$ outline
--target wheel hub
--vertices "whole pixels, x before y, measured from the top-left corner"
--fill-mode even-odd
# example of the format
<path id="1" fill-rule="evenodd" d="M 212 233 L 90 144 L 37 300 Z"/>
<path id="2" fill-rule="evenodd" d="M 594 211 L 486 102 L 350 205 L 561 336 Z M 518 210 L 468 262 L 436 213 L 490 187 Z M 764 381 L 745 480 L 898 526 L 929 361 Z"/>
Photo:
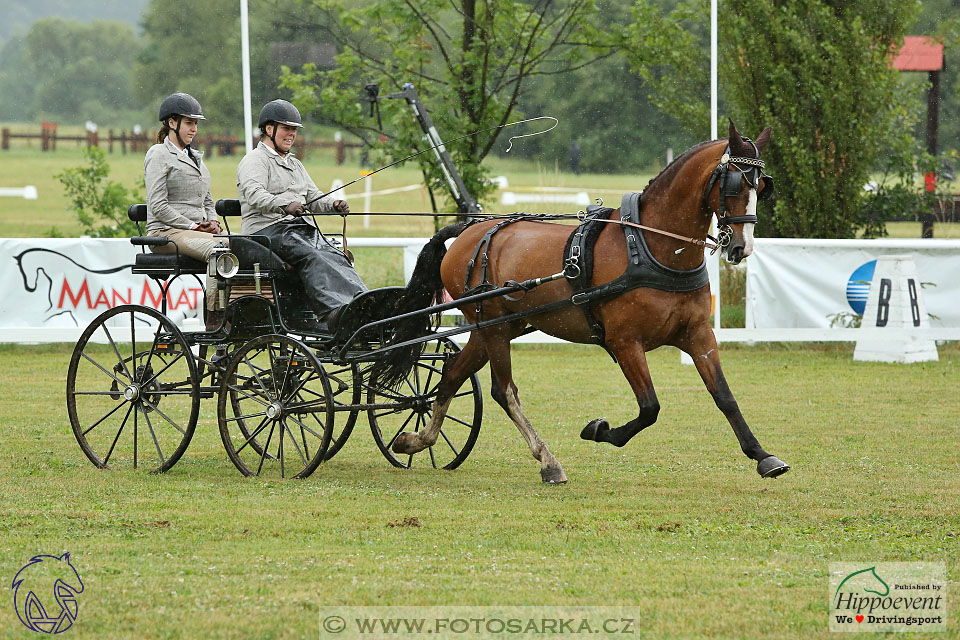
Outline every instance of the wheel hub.
<path id="1" fill-rule="evenodd" d="M 125 389 L 123 394 L 125 399 L 128 401 L 135 402 L 140 398 L 140 388 L 137 384 L 132 384 Z"/>
<path id="2" fill-rule="evenodd" d="M 273 402 L 267 407 L 266 412 L 267 418 L 274 419 L 283 414 L 283 406 L 278 402 Z"/>

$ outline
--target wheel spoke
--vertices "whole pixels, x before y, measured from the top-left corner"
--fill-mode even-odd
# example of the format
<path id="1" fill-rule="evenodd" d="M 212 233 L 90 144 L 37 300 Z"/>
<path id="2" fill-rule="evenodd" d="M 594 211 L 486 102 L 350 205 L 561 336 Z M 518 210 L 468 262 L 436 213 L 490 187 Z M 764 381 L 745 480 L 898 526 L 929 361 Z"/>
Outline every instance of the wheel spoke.
<path id="1" fill-rule="evenodd" d="M 163 454 L 157 437 L 151 421 L 148 415 L 144 410 L 144 416 L 147 422 L 148 427 L 155 445 L 158 454 L 159 460 L 162 466 L 166 460 Z"/>
<path id="2" fill-rule="evenodd" d="M 127 400 L 122 400 L 124 401 L 117 405 L 81 434 L 85 436 L 92 430 L 115 412 L 127 403 Z"/>
<path id="3" fill-rule="evenodd" d="M 460 451 L 457 450 L 452 443 L 445 433 L 441 427 L 440 434 L 453 452 L 455 457 L 460 456 Z"/>
<path id="4" fill-rule="evenodd" d="M 135 406 L 133 414 L 134 416 L 133 449 L 133 455 L 134 461 L 133 465 L 135 470 L 137 468 L 138 458 L 138 416 L 140 408 Z"/>
<path id="5" fill-rule="evenodd" d="M 127 384 L 119 379 L 97 362 L 94 360 L 84 351 L 81 355 L 115 381 L 120 385 L 127 386 Z"/>
<path id="6" fill-rule="evenodd" d="M 262 400 L 257 396 L 249 394 L 241 387 L 237 387 L 233 385 L 229 385 L 229 389 L 243 396 L 243 399 L 248 399 L 253 400 L 263 406 L 268 407 L 269 403 Z"/>
<path id="7" fill-rule="evenodd" d="M 105 323 L 102 327 L 120 363 L 123 367 L 124 371 L 128 377 L 132 380 L 132 376 L 126 366 L 125 361 L 120 353 L 118 348 L 109 331 L 109 329 Z"/>
<path id="8" fill-rule="evenodd" d="M 260 386 L 262 390 L 264 395 L 269 398 L 270 396 L 269 392 L 252 364 L 249 360 L 246 354 L 243 359 L 250 369 L 252 374 L 254 378 Z"/>
<path id="9" fill-rule="evenodd" d="M 249 436 L 240 448 L 236 449 L 236 453 L 238 454 L 261 432 L 267 423 L 268 417 L 264 416 L 264 418 L 258 426 Z"/>
<path id="10" fill-rule="evenodd" d="M 149 401 L 146 397 L 142 397 L 141 399 L 143 403 L 147 405 L 159 415 L 164 418 L 167 422 L 179 431 L 184 435 L 186 435 L 186 431 L 170 418 L 157 406 Z"/>
<path id="11" fill-rule="evenodd" d="M 150 384 L 160 375 L 169 368 L 176 362 L 181 358 L 184 357 L 182 353 L 178 352 L 175 358 L 172 359 L 168 364 L 158 371 L 148 380 L 141 382 L 141 386 L 146 386 Z"/>
<path id="12" fill-rule="evenodd" d="M 290 429 L 284 420 L 282 424 L 282 428 L 287 432 L 290 438 L 302 460 L 305 468 L 309 464 L 307 459 L 304 454 L 301 450 L 292 431 Z"/>
<path id="13" fill-rule="evenodd" d="M 268 343 L 267 348 L 269 366 L 269 370 L 271 374 L 271 381 L 273 385 L 275 397 L 280 398 L 280 389 L 277 387 L 275 371 L 275 364 L 274 362 L 275 358 L 272 345 Z"/>
<path id="14" fill-rule="evenodd" d="M 449 414 L 445 415 L 445 419 L 449 419 L 454 421 L 467 427 L 472 429 L 473 425 L 471 423 L 467 422 Z"/>
<path id="15" fill-rule="evenodd" d="M 102 461 L 105 467 L 108 463 L 109 459 L 117 443 L 117 442 L 130 414 L 130 412 L 134 405 L 130 403 L 126 414 L 120 426 L 108 452 L 106 458 Z"/>
<path id="16" fill-rule="evenodd" d="M 304 430 L 308 432 L 322 441 L 323 437 L 322 435 L 314 431 L 307 426 L 297 418 L 291 415 L 286 416 L 294 421 Z M 314 414 L 310 414 L 315 416 L 313 417 L 321 427 L 321 429 L 323 425 L 319 421 Z"/>
<path id="17" fill-rule="evenodd" d="M 394 435 L 386 446 L 389 449 L 393 444 L 396 439 L 403 431 L 415 414 L 411 412 L 406 419 L 401 425 L 397 432 Z"/>
<path id="18" fill-rule="evenodd" d="M 268 451 L 269 446 L 274 430 L 276 423 L 274 420 L 271 424 L 271 426 L 266 443 L 262 450 L 259 463 L 257 468 L 256 475 L 259 476 L 266 456 Z"/>
<path id="19" fill-rule="evenodd" d="M 164 324 L 160 322 L 154 334 L 152 345 L 148 354 L 146 363 L 143 369 L 145 372 L 149 370 L 153 355 L 156 350 L 160 334 Z M 136 370 L 136 362 L 133 362 L 134 370 Z M 134 350 L 136 349 L 135 342 L 134 343 Z"/>
<path id="20" fill-rule="evenodd" d="M 243 420 L 248 418 L 252 418 L 262 416 L 266 416 L 266 412 L 260 412 L 258 413 L 248 414 L 224 419 L 228 422 Z"/>

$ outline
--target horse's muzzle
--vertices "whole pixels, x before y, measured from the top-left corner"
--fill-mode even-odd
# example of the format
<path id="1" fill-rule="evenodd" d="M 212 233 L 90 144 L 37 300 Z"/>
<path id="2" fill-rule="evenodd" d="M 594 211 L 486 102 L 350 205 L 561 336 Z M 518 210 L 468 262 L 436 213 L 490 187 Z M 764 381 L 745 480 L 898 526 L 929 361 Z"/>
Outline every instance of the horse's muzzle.
<path id="1" fill-rule="evenodd" d="M 745 256 L 744 255 L 744 247 L 738 244 L 738 245 L 728 247 L 727 253 L 727 257 L 730 262 L 734 264 L 739 264 Z"/>

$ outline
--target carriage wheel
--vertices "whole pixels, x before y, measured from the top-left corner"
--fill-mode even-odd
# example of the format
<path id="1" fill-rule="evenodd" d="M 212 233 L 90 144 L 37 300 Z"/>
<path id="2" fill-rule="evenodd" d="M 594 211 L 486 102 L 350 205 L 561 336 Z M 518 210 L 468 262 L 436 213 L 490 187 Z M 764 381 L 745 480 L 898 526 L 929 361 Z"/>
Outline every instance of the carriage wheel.
<path id="1" fill-rule="evenodd" d="M 467 457 L 477 441 L 482 418 L 482 396 L 479 381 L 475 373 L 453 398 L 436 443 L 431 447 L 415 455 L 395 454 L 390 448 L 399 434 L 405 431 L 419 432 L 430 420 L 444 362 L 462 349 L 453 342 L 446 338 L 428 342 L 423 354 L 395 392 L 368 388 L 367 403 L 378 405 L 368 410 L 368 418 L 376 445 L 387 460 L 396 467 L 429 467 L 455 470 Z"/>
<path id="2" fill-rule="evenodd" d="M 352 432 L 358 417 L 359 409 L 351 408 L 361 404 L 362 396 L 361 378 L 357 365 L 353 364 L 349 365 L 335 366 L 327 364 L 326 369 L 330 382 L 334 408 L 336 415 L 332 438 L 324 459 L 328 460 L 334 457 L 344 445 Z"/>
<path id="3" fill-rule="evenodd" d="M 136 468 L 147 468 L 155 472 L 166 472 L 180 459 L 194 434 L 200 405 L 199 379 L 195 360 L 182 333 L 169 319 L 154 309 L 136 305 L 124 305 L 104 312 L 85 329 L 77 343 L 68 368 L 66 393 L 68 413 L 74 434 L 81 448 L 94 465 L 101 468 L 117 467 L 129 464 Z"/>
<path id="4" fill-rule="evenodd" d="M 315 355 L 300 341 L 282 335 L 266 335 L 251 340 L 234 353 L 222 379 L 218 399 L 218 423 L 225 450 L 236 467 L 246 476 L 304 478 L 310 475 L 323 460 L 331 439 L 335 414 L 329 377 Z"/>

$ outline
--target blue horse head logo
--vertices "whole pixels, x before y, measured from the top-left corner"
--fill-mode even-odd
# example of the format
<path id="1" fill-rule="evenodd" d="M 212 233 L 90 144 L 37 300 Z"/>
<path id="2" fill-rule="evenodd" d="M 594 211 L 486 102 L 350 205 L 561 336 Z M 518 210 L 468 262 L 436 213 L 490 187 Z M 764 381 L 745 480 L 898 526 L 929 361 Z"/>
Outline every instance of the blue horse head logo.
<path id="1" fill-rule="evenodd" d="M 20 569 L 14 578 L 11 587 L 14 591 L 14 601 L 18 617 L 25 626 L 33 631 L 49 634 L 61 633 L 71 627 L 78 614 L 78 605 L 76 596 L 82 592 L 84 587 L 78 573 L 71 563 L 69 552 L 60 556 L 40 555 L 32 557 L 29 563 Z"/>

